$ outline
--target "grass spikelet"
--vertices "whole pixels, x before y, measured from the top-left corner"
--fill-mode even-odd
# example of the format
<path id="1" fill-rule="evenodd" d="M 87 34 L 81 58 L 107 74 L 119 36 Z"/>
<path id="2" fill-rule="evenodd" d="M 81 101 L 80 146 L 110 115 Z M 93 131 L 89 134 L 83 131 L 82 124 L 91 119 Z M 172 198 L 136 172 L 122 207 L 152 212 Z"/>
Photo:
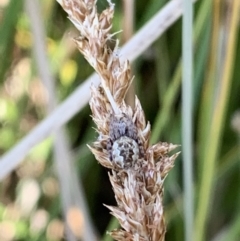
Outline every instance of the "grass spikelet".
<path id="1" fill-rule="evenodd" d="M 112 185 L 117 203 L 117 207 L 107 206 L 111 212 L 119 221 L 121 229 L 114 230 L 108 233 L 116 240 L 144 240 L 159 241 L 164 240 L 166 230 L 163 213 L 163 183 L 166 176 L 173 166 L 178 153 L 171 156 L 167 154 L 178 146 L 176 145 L 160 142 L 152 146 L 149 145 L 150 133 L 151 130 L 150 125 L 146 120 L 139 100 L 135 96 L 135 107 L 133 109 L 125 103 L 124 98 L 132 80 L 129 62 L 120 60 L 118 50 L 118 40 L 113 50 L 108 46 L 108 42 L 112 39 L 113 34 L 110 33 L 114 11 L 114 5 L 109 1 L 109 8 L 98 14 L 96 7 L 96 1 L 78 0 L 58 0 L 63 8 L 68 14 L 69 18 L 81 34 L 74 40 L 79 50 L 99 75 L 101 83 L 98 87 L 94 86 L 91 87 L 91 94 L 90 107 L 92 111 L 92 117 L 97 127 L 98 137 L 96 141 L 89 147 L 101 165 L 109 169 L 109 178 Z"/>

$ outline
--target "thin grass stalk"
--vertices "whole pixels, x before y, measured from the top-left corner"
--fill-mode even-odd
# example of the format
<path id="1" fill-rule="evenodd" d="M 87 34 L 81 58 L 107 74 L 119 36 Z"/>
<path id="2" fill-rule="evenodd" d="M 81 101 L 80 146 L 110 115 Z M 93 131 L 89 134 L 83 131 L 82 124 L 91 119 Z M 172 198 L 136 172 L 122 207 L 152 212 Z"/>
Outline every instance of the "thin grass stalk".
<path id="1" fill-rule="evenodd" d="M 202 0 L 201 3 L 201 5 L 198 11 L 198 13 L 196 19 L 196 23 L 194 27 L 194 42 L 196 42 L 201 33 L 203 28 L 206 23 L 207 20 L 208 22 L 208 17 L 211 11 L 212 1 L 206 0 Z"/>
<path id="2" fill-rule="evenodd" d="M 30 150 L 54 132 L 61 126 L 66 123 L 80 110 L 87 104 L 91 94 L 87 91 L 92 83 L 96 84 L 100 82 L 96 74 L 91 76 L 81 85 L 60 105 L 56 108 L 54 112 L 47 117 L 39 124 L 26 136 L 10 150 L 1 157 L 0 166 L 0 181 L 4 178 L 22 162 Z M 131 61 L 138 57 L 148 47 L 179 18 L 182 13 L 182 1 L 175 0 L 170 2 L 158 13 L 120 50 L 123 57 L 127 57 Z M 147 40 L 142 45 L 142 39 Z M 81 96 L 81 99 L 78 97 Z"/>
<path id="3" fill-rule="evenodd" d="M 214 107 L 213 106 L 213 100 L 212 100 L 214 92 L 214 88 L 215 88 L 214 84 L 216 80 L 216 70 L 217 62 L 218 44 L 220 28 L 220 0 L 217 0 L 212 3 L 213 13 L 212 26 L 211 45 L 209 58 L 206 75 L 205 80 L 203 87 L 202 98 L 202 103 L 203 103 L 200 107 L 200 119 L 199 124 L 200 128 L 198 128 L 199 144 L 199 160 L 203 160 L 205 148 L 209 145 L 208 138 L 206 141 L 206 136 L 208 135 L 210 126 L 212 112 Z M 200 162 L 200 168 L 202 169 L 203 162 Z M 206 123 L 202 126 L 201 123 Z"/>
<path id="4" fill-rule="evenodd" d="M 180 88 L 181 81 L 182 67 L 182 59 L 180 59 L 176 67 L 172 78 L 164 96 L 162 104 L 162 108 L 160 109 L 154 122 L 153 129 L 153 133 L 151 138 L 151 142 L 153 143 L 157 141 L 170 117 L 170 112 L 175 101 Z M 209 0 L 204 0 L 206 1 L 203 1 L 198 12 L 194 25 L 194 43 L 196 44 L 204 27 L 204 23 L 205 25 L 207 23 L 207 19 L 203 19 L 202 15 L 203 16 L 208 16 L 210 10 L 208 9 L 210 2 Z M 196 66 L 197 69 L 200 66 Z"/>
<path id="5" fill-rule="evenodd" d="M 37 66 L 41 81 L 45 87 L 45 91 L 48 98 L 47 107 L 47 113 L 50 113 L 55 107 L 57 102 L 55 96 L 55 89 L 54 82 L 55 82 L 48 66 L 48 60 L 46 55 L 45 42 L 46 37 L 44 32 L 44 28 L 39 11 L 40 6 L 37 0 L 25 0 L 25 6 L 26 12 L 30 20 L 30 25 L 33 37 L 33 50 L 36 61 Z M 66 220 L 68 210 L 70 206 L 70 202 L 69 197 L 71 196 L 68 192 L 69 189 L 65 189 L 65 187 L 70 186 L 68 182 L 71 180 L 63 180 L 63 177 L 69 173 L 67 173 L 63 176 L 61 171 L 62 171 L 58 162 L 63 162 L 64 163 L 69 160 L 69 157 L 62 159 L 65 155 L 66 146 L 64 145 L 59 148 L 59 142 L 58 138 L 62 139 L 62 134 L 61 136 L 57 136 L 53 139 L 54 145 L 53 143 L 54 158 L 53 156 L 54 163 L 56 167 L 58 177 L 61 189 L 61 199 L 63 214 Z M 68 241 L 77 241 L 74 235 L 68 227 L 66 227 L 66 237 Z M 63 130 L 59 130 L 59 134 Z M 59 159 L 59 153 L 61 158 Z M 68 181 L 65 183 L 63 182 Z"/>
<path id="6" fill-rule="evenodd" d="M 234 114 L 232 118 L 231 123 L 232 128 L 235 132 L 237 136 L 238 155 L 238 159 L 240 160 L 240 110 L 237 110 Z M 238 206 L 236 211 L 235 218 L 235 219 L 234 223 L 237 223 L 238 218 L 240 215 L 240 207 Z M 237 199 L 237 203 L 240 203 L 240 188 L 239 190 Z M 238 175 L 238 181 L 240 181 L 240 164 L 239 162 L 238 167 L 239 172 Z"/>
<path id="7" fill-rule="evenodd" d="M 200 191 L 199 195 L 200 199 L 197 211 L 196 222 L 196 231 L 195 229 L 196 240 L 199 241 L 204 240 L 206 231 L 205 230 L 206 225 L 208 217 L 211 198 L 211 194 L 213 187 L 213 183 L 215 172 L 215 166 L 218 156 L 218 151 L 220 147 L 221 143 L 222 132 L 225 119 L 226 109 L 227 104 L 228 100 L 231 83 L 231 79 L 233 71 L 233 67 L 235 57 L 235 53 L 238 22 L 239 20 L 240 3 L 238 0 L 234 0 L 227 3 L 225 3 L 227 7 L 226 16 L 224 23 L 224 30 L 226 38 L 223 45 L 222 50 L 225 55 L 223 55 L 223 60 L 222 65 L 218 68 L 220 72 L 220 82 L 217 82 L 218 86 L 215 87 L 218 91 L 216 98 L 212 117 L 210 130 L 208 136 L 209 144 L 206 148 L 204 154 L 203 163 L 204 161 L 202 176 L 201 175 Z"/>
<path id="8" fill-rule="evenodd" d="M 209 145 L 211 145 L 210 139 L 205 136 L 209 136 L 213 107 L 214 100 L 213 100 L 215 85 L 216 78 L 217 58 L 220 27 L 220 0 L 216 0 L 211 4 L 213 11 L 212 28 L 211 45 L 208 65 L 204 84 L 202 94 L 202 103 L 200 107 L 200 118 L 198 131 L 199 145 L 199 154 L 200 172 L 203 173 L 206 168 L 208 168 L 208 172 L 212 173 L 212 169 L 210 172 L 209 167 L 213 168 L 213 165 L 208 166 L 207 149 Z M 207 202 L 208 196 L 204 196 L 209 192 L 202 193 L 206 190 L 202 183 L 199 183 L 199 196 L 197 206 L 196 218 L 195 223 L 195 235 L 200 236 L 200 229 L 202 237 L 199 237 L 199 240 L 202 240 L 205 227 L 206 213 L 203 213 L 203 207 L 206 211 Z M 204 181 L 202 180 L 199 181 L 202 182 Z"/>
<path id="9" fill-rule="evenodd" d="M 193 241 L 193 223 L 194 217 L 193 194 L 193 108 L 193 95 L 192 79 L 193 75 L 193 42 L 192 38 L 193 20 L 193 6 L 192 2 L 188 0 L 184 0 L 183 9 L 183 21 L 182 44 L 183 63 L 182 82 L 182 135 L 183 157 L 183 171 L 184 197 L 184 207 L 185 229 L 185 241 Z"/>
<path id="10" fill-rule="evenodd" d="M 54 135 L 53 145 L 54 153 L 54 162 L 61 190 L 60 189 L 61 202 L 65 224 L 66 235 L 67 241 L 74 241 L 81 237 L 81 239 L 86 241 L 90 240 L 95 241 L 96 237 L 94 229 L 90 219 L 82 186 L 77 177 L 76 171 L 73 165 L 73 159 L 71 154 L 69 145 L 64 127 L 60 127 Z M 40 5 L 38 0 L 25 0 L 25 8 L 30 20 L 33 37 L 33 50 L 36 60 L 37 67 L 39 72 L 40 78 L 44 85 L 48 96 L 47 111 L 49 113 L 53 111 L 57 103 L 56 90 L 54 85 L 55 81 L 49 68 L 45 45 L 46 37 L 42 20 L 40 13 Z M 78 223 L 74 220 L 75 224 L 80 229 L 76 231 L 71 224 L 73 221 L 69 219 L 69 213 L 74 210 L 76 216 L 82 215 L 85 223 Z"/>
<path id="11" fill-rule="evenodd" d="M 123 0 L 123 31 L 123 41 L 124 43 L 128 41 L 133 36 L 135 23 L 135 0 Z M 133 107 L 134 107 L 135 86 L 134 81 L 130 86 L 128 91 L 126 95 L 126 103 Z M 132 66 L 133 71 L 134 73 L 134 69 Z"/>

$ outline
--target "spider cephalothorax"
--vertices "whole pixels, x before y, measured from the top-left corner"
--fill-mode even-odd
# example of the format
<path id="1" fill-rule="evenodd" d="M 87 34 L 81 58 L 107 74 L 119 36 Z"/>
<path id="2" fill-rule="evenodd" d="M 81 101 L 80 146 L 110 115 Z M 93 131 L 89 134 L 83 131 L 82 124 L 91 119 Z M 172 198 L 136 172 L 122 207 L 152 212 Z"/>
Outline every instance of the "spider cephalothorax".
<path id="1" fill-rule="evenodd" d="M 141 141 L 139 137 L 137 128 L 130 117 L 123 113 L 120 117 L 112 115 L 110 119 L 109 132 L 109 138 L 108 142 L 107 147 L 111 161 L 118 166 L 123 167 L 128 167 L 132 165 L 136 161 L 144 155 L 143 150 L 143 146 Z"/>

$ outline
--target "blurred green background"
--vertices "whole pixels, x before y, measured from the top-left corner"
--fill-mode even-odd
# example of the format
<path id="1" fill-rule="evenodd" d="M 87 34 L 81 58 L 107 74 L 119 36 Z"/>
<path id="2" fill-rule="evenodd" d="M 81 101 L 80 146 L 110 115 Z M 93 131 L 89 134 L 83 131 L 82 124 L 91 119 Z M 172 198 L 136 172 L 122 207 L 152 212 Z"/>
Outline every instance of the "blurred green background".
<path id="1" fill-rule="evenodd" d="M 195 240 L 236 241 L 240 240 L 240 90 L 240 47 L 239 14 L 234 13 L 238 0 L 199 0 L 194 7 L 194 38 L 193 110 L 194 136 L 193 145 L 195 225 Z M 29 17 L 25 10 L 25 0 L 0 0 L 0 155 L 6 153 L 39 123 L 47 116 L 47 106 L 48 100 L 44 86 L 39 75 L 33 50 L 33 41 Z M 64 230 L 63 214 L 61 203 L 61 190 L 53 161 L 53 142 L 51 136 L 33 149 L 16 170 L 11 173 L 0 184 L 0 241 L 15 240 L 23 241 L 30 240 L 67 240 Z M 181 46 L 182 20 L 180 19 L 134 62 L 133 70 L 135 91 L 140 100 L 146 115 L 152 126 L 151 142 L 165 141 L 177 144 L 182 143 L 181 130 Z M 106 170 L 98 164 L 86 145 L 94 141 L 97 136 L 93 128 L 89 106 L 86 106 L 65 125 L 75 168 L 82 183 L 92 221 L 99 238 L 107 239 L 105 235 L 109 224 L 114 224 L 108 210 L 102 204 L 114 205 L 115 201 Z M 51 72 L 55 78 L 56 94 L 59 102 L 63 101 L 94 71 L 76 48 L 71 38 L 76 35 L 76 31 L 59 4 L 53 0 L 41 0 L 39 9 L 46 34 L 45 45 Z M 181 154 L 165 182 L 164 204 L 167 227 L 166 241 L 184 240 L 182 164 Z M 123 23 L 125 17 L 134 19 L 134 33 L 140 28 L 169 1 L 163 0 L 136 1 L 132 14 L 128 17 L 122 1 L 116 0 L 115 12 L 112 33 L 130 27 Z M 73 213 L 73 226 L 80 230 L 81 221 L 78 215 Z M 106 0 L 98 0 L 98 6 L 100 10 L 107 7 Z M 119 32 L 120 46 L 129 37 Z"/>

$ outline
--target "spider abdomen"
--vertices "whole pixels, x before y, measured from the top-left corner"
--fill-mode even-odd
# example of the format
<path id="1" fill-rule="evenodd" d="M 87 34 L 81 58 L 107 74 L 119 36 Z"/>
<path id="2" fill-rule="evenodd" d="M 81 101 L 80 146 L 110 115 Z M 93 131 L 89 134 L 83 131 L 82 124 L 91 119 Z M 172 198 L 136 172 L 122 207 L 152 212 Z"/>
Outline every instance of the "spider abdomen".
<path id="1" fill-rule="evenodd" d="M 113 143 L 111 153 L 112 161 L 117 164 L 117 165 L 122 167 L 131 166 L 132 162 L 134 162 L 138 160 L 140 156 L 139 155 L 139 147 L 136 141 L 126 136 L 122 136 Z"/>

